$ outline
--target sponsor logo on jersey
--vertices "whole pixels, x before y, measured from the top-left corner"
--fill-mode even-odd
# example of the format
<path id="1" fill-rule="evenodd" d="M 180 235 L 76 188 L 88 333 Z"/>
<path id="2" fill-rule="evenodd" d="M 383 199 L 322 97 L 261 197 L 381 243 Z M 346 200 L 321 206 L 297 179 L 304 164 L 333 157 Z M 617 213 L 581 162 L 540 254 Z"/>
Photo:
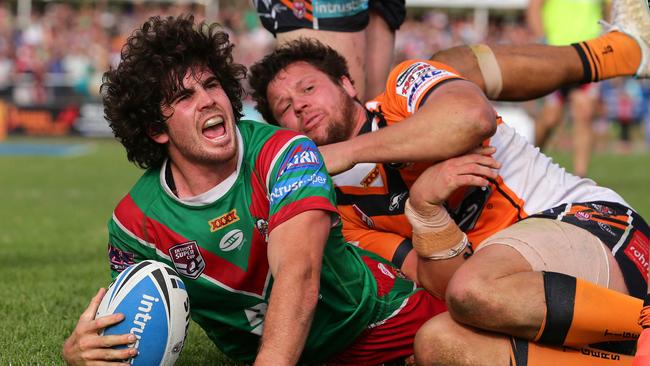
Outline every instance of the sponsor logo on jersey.
<path id="1" fill-rule="evenodd" d="M 330 190 L 326 176 L 322 173 L 317 172 L 308 176 L 303 176 L 296 179 L 289 179 L 275 186 L 270 196 L 270 200 L 272 204 L 278 202 L 291 193 L 303 187 L 309 186 L 312 187 L 321 187 Z"/>
<path id="2" fill-rule="evenodd" d="M 218 217 L 213 219 L 208 222 L 211 232 L 215 232 L 223 228 L 228 226 L 233 223 L 239 221 L 239 217 L 238 217 L 236 209 L 234 209 Z"/>
<path id="3" fill-rule="evenodd" d="M 169 248 L 169 255 L 178 273 L 191 279 L 197 279 L 203 272 L 206 265 L 196 241 L 192 241 L 176 245 Z"/>
<path id="4" fill-rule="evenodd" d="M 219 247 L 222 251 L 227 252 L 237 249 L 240 249 L 245 240 L 242 230 L 235 229 L 230 231 L 220 240 Z"/>
<path id="5" fill-rule="evenodd" d="M 134 253 L 125 251 L 118 248 L 109 243 L 108 247 L 108 251 L 110 266 L 113 271 L 121 272 L 131 265 L 135 263 L 134 258 Z"/>
<path id="6" fill-rule="evenodd" d="M 380 171 L 377 165 L 360 181 L 361 186 L 365 187 L 366 188 L 370 186 L 380 175 Z"/>
<path id="7" fill-rule="evenodd" d="M 587 212 L 583 211 L 579 211 L 575 213 L 575 216 L 578 220 L 582 221 L 586 221 L 590 220 L 591 216 L 591 214 Z"/>
<path id="8" fill-rule="evenodd" d="M 312 13 L 319 18 L 334 18 L 352 16 L 368 9 L 368 0 L 329 0 L 325 1 L 319 0 L 312 0 Z"/>
<path id="9" fill-rule="evenodd" d="M 599 227 L 601 230 L 606 232 L 612 236 L 616 236 L 610 225 L 598 221 L 597 223 Z"/>
<path id="10" fill-rule="evenodd" d="M 268 241 L 268 221 L 264 219 L 260 218 L 255 218 L 255 226 L 258 231 L 264 239 L 267 243 Z"/>
<path id="11" fill-rule="evenodd" d="M 648 280 L 647 271 L 648 273 L 649 259 L 649 252 L 648 248 L 649 242 L 648 238 L 639 231 L 635 231 L 629 243 L 625 248 L 624 252 L 627 256 L 636 266 L 643 276 L 646 281 Z"/>
<path id="12" fill-rule="evenodd" d="M 408 195 L 408 191 L 407 191 L 397 194 L 393 194 L 390 199 L 390 201 L 388 209 L 391 213 L 400 207 L 401 207 L 401 203 Z"/>
<path id="13" fill-rule="evenodd" d="M 438 69 L 432 65 L 424 62 L 416 62 L 398 75 L 396 85 L 396 93 L 407 98 L 407 108 L 409 112 L 415 112 L 415 105 L 422 95 L 427 91 L 429 87 L 445 77 L 453 76 L 454 74 L 446 70 Z"/>
<path id="14" fill-rule="evenodd" d="M 352 207 L 355 212 L 360 219 L 370 228 L 374 228 L 375 226 L 374 222 L 371 217 L 366 214 L 355 204 L 353 204 Z"/>
<path id="15" fill-rule="evenodd" d="M 318 170 L 321 165 L 321 159 L 319 158 L 319 154 L 315 145 L 311 142 L 306 142 L 301 144 L 293 150 L 283 162 L 278 173 L 278 177 L 282 176 L 286 172 L 303 170 L 304 169 L 311 169 Z"/>

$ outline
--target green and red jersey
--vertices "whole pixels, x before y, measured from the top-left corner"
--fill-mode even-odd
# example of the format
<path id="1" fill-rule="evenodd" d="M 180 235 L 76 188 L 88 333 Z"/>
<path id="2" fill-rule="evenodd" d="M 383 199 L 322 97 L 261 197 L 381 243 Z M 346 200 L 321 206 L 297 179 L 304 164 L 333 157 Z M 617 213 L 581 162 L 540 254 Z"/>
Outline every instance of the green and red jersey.
<path id="1" fill-rule="evenodd" d="M 400 277 L 393 267 L 380 259 L 345 242 L 342 235 L 335 204 L 335 193 L 319 152 L 312 141 L 294 132 L 251 121 L 240 121 L 238 125 L 238 165 L 233 175 L 209 191 L 196 197 L 181 200 L 174 195 L 165 178 L 166 166 L 146 171 L 129 193 L 118 204 L 109 223 L 109 256 L 113 276 L 130 264 L 146 259 L 154 259 L 173 265 L 183 278 L 190 296 L 192 317 L 225 354 L 236 360 L 251 361 L 255 358 L 273 282 L 267 259 L 267 235 L 281 223 L 302 212 L 313 210 L 328 210 L 335 219 L 324 252 L 318 305 L 302 357 L 302 362 L 318 362 L 326 360 L 345 349 L 364 330 L 391 317 L 401 309 L 416 289 L 413 283 Z M 376 276 L 390 277 L 390 286 L 377 286 Z"/>

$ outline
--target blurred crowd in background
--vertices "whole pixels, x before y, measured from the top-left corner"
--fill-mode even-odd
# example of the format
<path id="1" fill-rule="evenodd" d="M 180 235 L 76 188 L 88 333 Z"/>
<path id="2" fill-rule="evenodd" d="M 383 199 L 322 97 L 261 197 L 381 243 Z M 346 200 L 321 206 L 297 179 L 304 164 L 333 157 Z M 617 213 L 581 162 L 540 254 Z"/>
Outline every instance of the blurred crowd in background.
<path id="1" fill-rule="evenodd" d="M 204 6 L 191 3 L 75 2 L 34 2 L 31 11 L 31 19 L 25 24 L 17 19 L 15 3 L 0 1 L 0 103 L 27 108 L 62 108 L 68 105 L 95 105 L 94 116 L 101 115 L 99 88 L 103 71 L 119 61 L 120 48 L 130 33 L 151 15 L 174 15 L 191 12 L 200 20 L 206 18 Z M 527 28 L 523 9 L 503 10 L 490 13 L 487 29 L 478 29 L 471 9 L 435 9 L 409 8 L 407 20 L 397 33 L 395 62 L 410 58 L 427 58 L 437 50 L 462 44 L 479 42 L 523 44 L 536 41 Z M 645 140 L 650 142 L 650 82 L 631 79 L 618 79 L 604 83 L 601 89 L 602 108 L 598 111 L 599 121 L 595 128 L 617 136 L 619 129 L 623 144 L 634 136 L 645 136 Z M 248 2 L 241 1 L 219 8 L 215 18 L 230 34 L 236 45 L 234 58 L 248 67 L 272 49 L 274 38 L 260 26 L 257 15 Z M 539 103 L 534 102 L 522 106 L 533 116 Z M 84 112 L 77 110 L 73 117 L 77 117 Z M 25 128 L 13 128 L 20 133 Z"/>

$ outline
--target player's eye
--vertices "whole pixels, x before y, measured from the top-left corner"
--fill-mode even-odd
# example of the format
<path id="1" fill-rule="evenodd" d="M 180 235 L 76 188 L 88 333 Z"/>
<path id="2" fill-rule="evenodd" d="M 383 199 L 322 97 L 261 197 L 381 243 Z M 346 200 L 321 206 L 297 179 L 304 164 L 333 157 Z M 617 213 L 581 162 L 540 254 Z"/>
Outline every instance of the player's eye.
<path id="1" fill-rule="evenodd" d="M 282 109 L 281 111 L 281 115 L 283 115 L 287 113 L 291 105 L 291 103 L 287 103 Z"/>
<path id="2" fill-rule="evenodd" d="M 310 85 L 311 86 L 307 86 L 304 90 L 305 93 L 308 93 L 314 90 L 314 86 Z"/>

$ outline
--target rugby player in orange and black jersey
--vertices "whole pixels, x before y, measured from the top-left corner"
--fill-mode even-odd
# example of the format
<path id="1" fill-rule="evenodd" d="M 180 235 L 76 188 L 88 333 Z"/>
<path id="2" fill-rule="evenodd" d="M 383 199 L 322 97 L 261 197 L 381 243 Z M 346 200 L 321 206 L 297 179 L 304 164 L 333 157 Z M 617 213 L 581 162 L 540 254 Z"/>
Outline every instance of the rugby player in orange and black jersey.
<path id="1" fill-rule="evenodd" d="M 467 235 L 472 248 L 476 249 L 485 238 L 537 212 L 539 216 L 562 220 L 586 229 L 599 238 L 612 250 L 624 273 L 630 293 L 640 298 L 644 297 L 647 277 L 648 241 L 650 230 L 641 217 L 633 211 L 620 195 L 608 188 L 599 186 L 592 180 L 571 175 L 529 143 L 498 116 L 496 133 L 482 144 L 497 147 L 493 156 L 501 165 L 498 177 L 486 187 L 470 187 L 456 190 L 447 201 L 445 206 L 456 223 Z M 361 163 L 348 170 L 333 177 L 337 192 L 337 203 L 344 222 L 343 232 L 346 239 L 391 261 L 407 273 L 414 273 L 415 260 L 407 260 L 409 255 L 413 256 L 411 238 L 411 227 L 404 214 L 404 206 L 410 186 L 431 163 L 403 163 L 387 164 Z M 427 60 L 410 60 L 401 63 L 390 73 L 385 92 L 366 104 L 367 119 L 359 134 L 369 133 L 400 122 L 414 114 L 436 88 L 445 83 L 463 79 L 455 70 L 446 65 Z M 573 212 L 570 207 L 581 207 Z"/>

